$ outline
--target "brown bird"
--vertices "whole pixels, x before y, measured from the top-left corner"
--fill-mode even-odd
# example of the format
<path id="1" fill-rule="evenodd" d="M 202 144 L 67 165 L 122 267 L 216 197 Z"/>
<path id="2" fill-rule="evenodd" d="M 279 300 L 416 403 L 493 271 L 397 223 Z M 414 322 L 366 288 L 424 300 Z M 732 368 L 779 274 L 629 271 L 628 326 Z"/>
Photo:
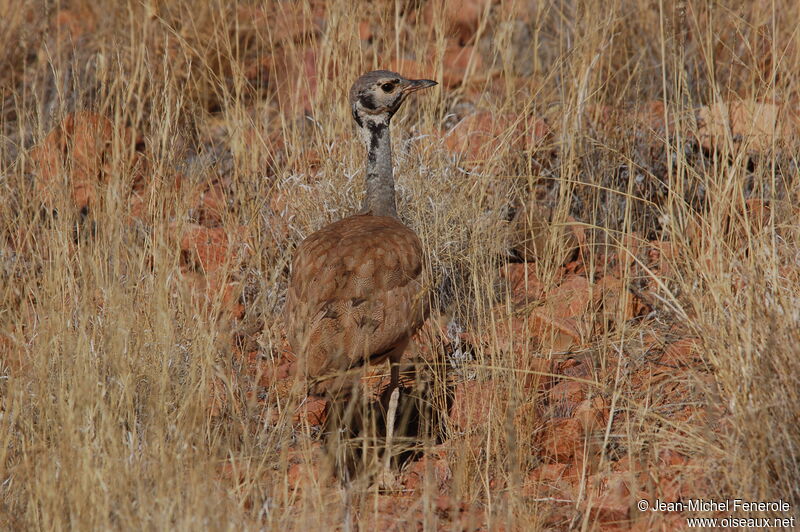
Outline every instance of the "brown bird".
<path id="1" fill-rule="evenodd" d="M 390 120 L 411 93 L 436 85 L 435 81 L 408 79 L 394 72 L 379 70 L 364 74 L 355 81 L 349 93 L 352 116 L 367 150 L 366 189 L 361 212 L 328 225 L 307 237 L 298 247 L 294 256 L 285 310 L 286 334 L 313 393 L 326 393 L 336 400 L 349 395 L 357 381 L 360 368 L 388 360 L 390 364 L 392 396 L 387 417 L 387 446 L 390 448 L 398 395 L 399 361 L 412 335 L 419 329 L 428 312 L 423 287 L 423 253 L 419 237 L 399 220 L 396 208 L 390 133 Z"/>

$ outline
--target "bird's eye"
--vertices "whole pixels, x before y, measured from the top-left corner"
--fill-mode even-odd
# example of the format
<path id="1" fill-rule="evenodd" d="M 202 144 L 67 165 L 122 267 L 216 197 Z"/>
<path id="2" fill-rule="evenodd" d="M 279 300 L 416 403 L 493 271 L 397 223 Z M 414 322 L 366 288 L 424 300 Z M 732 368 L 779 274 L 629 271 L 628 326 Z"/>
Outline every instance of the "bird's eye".
<path id="1" fill-rule="evenodd" d="M 394 88 L 394 84 L 390 82 L 389 82 L 382 84 L 381 87 L 384 92 L 391 92 Z"/>

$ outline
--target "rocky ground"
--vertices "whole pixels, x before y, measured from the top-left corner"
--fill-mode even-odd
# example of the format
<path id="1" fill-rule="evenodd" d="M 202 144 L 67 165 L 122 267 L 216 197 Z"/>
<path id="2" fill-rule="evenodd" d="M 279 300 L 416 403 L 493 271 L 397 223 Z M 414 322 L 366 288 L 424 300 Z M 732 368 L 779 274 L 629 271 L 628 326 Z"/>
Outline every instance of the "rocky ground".
<path id="1" fill-rule="evenodd" d="M 0 316 L 1 426 L 0 525 L 32 526 L 39 504 L 45 529 L 77 504 L 33 488 L 56 473 L 31 467 L 31 444 L 55 462 L 69 463 L 65 450 L 47 450 L 54 432 L 79 430 L 27 397 L 36 380 L 74 390 L 84 368 L 137 389 L 129 404 L 107 391 L 79 395 L 74 411 L 116 409 L 133 424 L 141 455 L 174 445 L 168 427 L 155 424 L 152 390 L 165 374 L 186 386 L 153 397 L 171 397 L 170 416 L 198 406 L 175 434 L 207 434 L 192 445 L 206 469 L 183 470 L 231 513 L 199 523 L 221 528 L 333 526 L 369 529 L 537 529 L 670 530 L 686 526 L 686 512 L 641 512 L 637 501 L 779 496 L 797 502 L 796 474 L 786 464 L 797 458 L 797 407 L 769 410 L 796 395 L 797 367 L 784 364 L 796 350 L 797 226 L 800 204 L 795 155 L 800 124 L 796 87 L 785 75 L 797 55 L 794 34 L 754 32 L 765 53 L 736 56 L 734 32 L 715 25 L 717 67 L 734 80 L 725 90 L 697 81 L 703 35 L 683 34 L 673 16 L 710 20 L 712 12 L 667 10 L 668 53 L 682 53 L 689 89 L 660 94 L 662 73 L 643 75 L 618 58 L 603 59 L 587 45 L 582 62 L 559 55 L 552 10 L 523 3 L 475 0 L 397 7 L 374 5 L 359 18 L 338 3 L 284 2 L 195 7 L 197 27 L 173 22 L 187 11 L 145 1 L 135 25 L 153 57 L 139 64 L 129 41 L 117 73 L 103 26 L 120 14 L 84 3 L 23 12 L 4 77 L 2 168 L 4 207 L 0 246 L 5 312 Z M 320 434 L 329 408 L 324 398 L 306 397 L 293 372 L 297 360 L 285 341 L 280 312 L 292 250 L 310 231 L 351 212 L 360 191 L 361 148 L 352 142 L 342 99 L 354 72 L 375 66 L 442 81 L 436 103 L 421 102 L 395 127 L 401 214 L 422 236 L 429 258 L 434 311 L 403 359 L 436 384 L 430 397 L 439 421 L 417 455 L 397 466 L 397 487 L 349 492 L 330 476 Z M 72 525 L 129 528 L 144 523 L 193 527 L 197 522 L 184 517 L 203 497 L 188 489 L 186 498 L 156 519 L 138 518 L 136 497 L 111 491 L 92 523 L 73 516 Z M 77 445 L 95 449 L 94 460 L 111 461 L 122 432 L 98 428 L 95 437 L 76 436 Z M 117 365 L 124 353 L 157 353 L 156 344 L 175 367 Z M 584 28 L 581 7 L 571 6 L 572 33 L 609 47 L 614 40 Z M 776 435 L 782 460 L 753 443 L 760 422 Z M 637 34 L 620 10 L 622 50 L 635 57 Z M 150 320 L 170 323 L 174 340 L 126 340 L 160 328 Z M 101 469 L 99 485 L 87 480 L 77 491 L 101 494 L 114 469 Z M 363 381 L 377 393 L 386 381 L 386 368 L 375 368 Z M 159 83 L 136 76 L 137 64 L 158 78 L 160 59 L 172 65 Z M 648 9 L 634 26 L 656 28 L 658 10 Z M 750 77 L 739 77 L 732 55 L 749 66 Z M 170 486 L 172 481 L 151 471 L 141 478 Z M 761 406 L 752 388 L 774 387 Z M 755 28 L 763 12 L 740 12 Z M 324 113 L 336 111 L 343 125 L 331 125 Z M 587 95 L 614 85 L 604 99 Z M 769 54 L 770 36 L 784 54 Z M 630 84 L 615 80 L 613 71 L 630 76 Z M 633 84 L 645 97 L 630 99 Z M 744 397 L 756 406 L 742 412 Z"/>

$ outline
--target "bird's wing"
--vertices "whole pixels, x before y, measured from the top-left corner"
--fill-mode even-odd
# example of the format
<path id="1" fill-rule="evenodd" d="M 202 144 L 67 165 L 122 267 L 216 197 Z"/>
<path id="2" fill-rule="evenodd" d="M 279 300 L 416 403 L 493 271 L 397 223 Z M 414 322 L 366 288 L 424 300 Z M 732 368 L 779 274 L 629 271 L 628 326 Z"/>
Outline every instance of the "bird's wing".
<path id="1" fill-rule="evenodd" d="M 364 215 L 350 217 L 329 225 L 305 239 L 298 248 L 294 258 L 285 312 L 288 339 L 297 356 L 304 363 L 308 378 L 318 378 L 330 371 L 338 371 L 362 364 L 369 358 L 383 355 L 416 331 L 424 320 L 426 307 L 422 289 L 422 248 L 418 237 L 409 229 L 393 218 Z"/>

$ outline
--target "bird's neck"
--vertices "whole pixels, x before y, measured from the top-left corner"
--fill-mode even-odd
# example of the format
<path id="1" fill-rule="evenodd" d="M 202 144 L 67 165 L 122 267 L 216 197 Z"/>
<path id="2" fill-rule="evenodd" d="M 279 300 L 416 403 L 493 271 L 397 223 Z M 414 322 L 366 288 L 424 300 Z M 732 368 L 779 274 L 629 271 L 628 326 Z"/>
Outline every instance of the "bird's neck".
<path id="1" fill-rule="evenodd" d="M 362 206 L 362 212 L 369 212 L 373 215 L 397 217 L 392 161 L 392 155 L 391 142 L 388 118 L 384 121 L 370 117 L 362 121 L 360 128 L 361 137 L 367 149 L 366 180 L 366 191 Z"/>

